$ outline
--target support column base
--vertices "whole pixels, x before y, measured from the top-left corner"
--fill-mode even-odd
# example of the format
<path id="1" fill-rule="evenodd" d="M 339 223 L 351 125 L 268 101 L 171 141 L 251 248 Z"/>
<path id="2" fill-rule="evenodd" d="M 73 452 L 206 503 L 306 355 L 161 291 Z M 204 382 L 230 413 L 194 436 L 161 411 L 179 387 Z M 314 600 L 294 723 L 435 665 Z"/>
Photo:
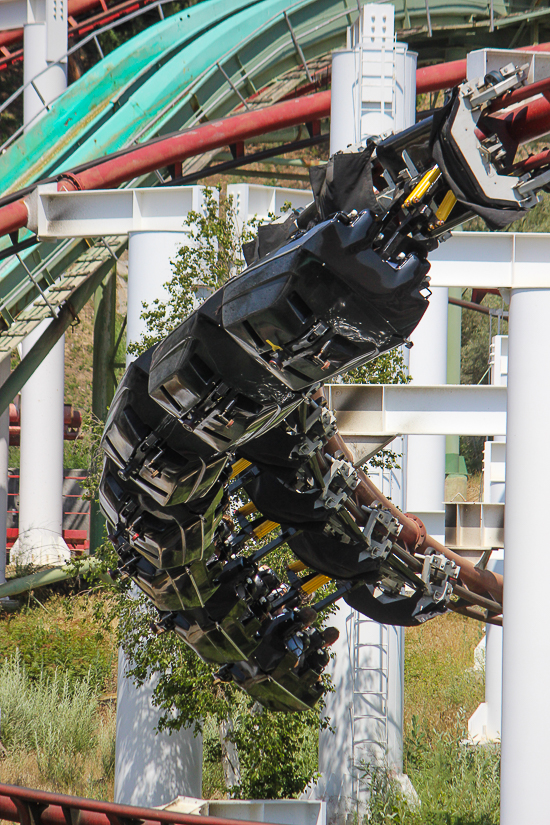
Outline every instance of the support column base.
<path id="1" fill-rule="evenodd" d="M 488 704 L 485 702 L 480 704 L 468 721 L 468 734 L 474 745 L 482 745 L 496 743 L 500 743 L 500 734 L 490 729 L 488 721 Z"/>
<path id="2" fill-rule="evenodd" d="M 23 566 L 33 565 L 38 567 L 47 566 L 62 566 L 71 561 L 71 553 L 63 538 L 59 534 L 45 528 L 33 528 L 18 538 L 10 552 L 10 562 Z"/>

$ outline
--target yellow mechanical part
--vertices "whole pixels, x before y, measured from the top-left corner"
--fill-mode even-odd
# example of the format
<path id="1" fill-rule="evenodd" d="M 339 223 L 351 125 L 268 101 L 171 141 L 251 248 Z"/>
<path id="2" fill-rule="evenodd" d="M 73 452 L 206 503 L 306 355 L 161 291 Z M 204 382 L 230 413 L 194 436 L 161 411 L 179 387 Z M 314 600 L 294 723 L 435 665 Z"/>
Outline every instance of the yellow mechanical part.
<path id="1" fill-rule="evenodd" d="M 297 560 L 292 562 L 288 565 L 288 570 L 294 573 L 298 573 L 308 568 L 301 560 Z"/>
<path id="2" fill-rule="evenodd" d="M 445 223 L 457 201 L 456 197 L 452 191 L 448 190 L 436 212 L 437 225 L 441 226 Z"/>
<path id="3" fill-rule="evenodd" d="M 232 465 L 230 479 L 234 478 L 242 472 L 248 467 L 251 466 L 251 462 L 243 458 L 237 461 Z"/>
<path id="4" fill-rule="evenodd" d="M 418 203 L 435 182 L 437 181 L 441 174 L 439 167 L 436 165 L 425 174 L 417 185 L 403 203 L 407 207 Z"/>
<path id="5" fill-rule="evenodd" d="M 281 347 L 275 344 L 268 339 L 266 339 L 266 343 L 271 347 L 273 351 L 281 351 L 282 349 Z"/>
<path id="6" fill-rule="evenodd" d="M 272 521 L 266 520 L 259 525 L 252 531 L 254 535 L 257 539 L 260 539 L 276 528 L 280 525 L 277 523 Z"/>
<path id="7" fill-rule="evenodd" d="M 311 579 L 300 586 L 301 590 L 307 595 L 311 595 L 313 593 L 325 584 L 331 581 L 330 577 L 320 574 L 318 574 Z"/>
<path id="8" fill-rule="evenodd" d="M 249 502 L 244 505 L 236 511 L 236 515 L 241 516 L 246 516 L 251 514 L 257 512 L 257 509 L 253 502 Z"/>

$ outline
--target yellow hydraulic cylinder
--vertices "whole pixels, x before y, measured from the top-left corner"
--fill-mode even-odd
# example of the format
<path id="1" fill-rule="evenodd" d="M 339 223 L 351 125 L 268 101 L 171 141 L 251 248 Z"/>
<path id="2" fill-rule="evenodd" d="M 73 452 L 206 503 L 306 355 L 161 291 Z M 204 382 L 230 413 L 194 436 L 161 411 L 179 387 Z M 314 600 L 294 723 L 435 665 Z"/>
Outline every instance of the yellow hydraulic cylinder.
<path id="1" fill-rule="evenodd" d="M 292 561 L 288 566 L 288 570 L 294 573 L 298 573 L 303 571 L 303 570 L 307 569 L 306 565 L 300 560 Z"/>
<path id="2" fill-rule="evenodd" d="M 436 165 L 425 174 L 417 185 L 403 203 L 407 207 L 418 203 L 435 182 L 437 181 L 441 174 L 439 167 Z"/>
<path id="3" fill-rule="evenodd" d="M 457 201 L 456 197 L 452 191 L 448 190 L 436 212 L 437 225 L 439 226 L 443 225 L 449 216 Z"/>
<path id="4" fill-rule="evenodd" d="M 248 502 L 248 503 L 239 508 L 236 512 L 236 516 L 246 516 L 251 514 L 257 512 L 257 509 L 253 502 Z"/>

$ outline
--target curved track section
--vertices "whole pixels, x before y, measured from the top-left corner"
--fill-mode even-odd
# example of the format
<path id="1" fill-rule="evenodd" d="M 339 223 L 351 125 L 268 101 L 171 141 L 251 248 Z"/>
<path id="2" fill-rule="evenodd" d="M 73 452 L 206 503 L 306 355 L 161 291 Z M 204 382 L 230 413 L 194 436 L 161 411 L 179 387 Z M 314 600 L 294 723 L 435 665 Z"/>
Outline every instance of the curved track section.
<path id="1" fill-rule="evenodd" d="M 302 0 L 296 4 L 283 0 L 238 0 L 230 5 L 223 0 L 208 0 L 154 25 L 106 57 L 56 100 L 47 114 L 0 156 L 0 192 L 4 194 L 37 180 L 170 131 L 183 129 L 200 121 L 222 117 L 238 108 L 266 105 L 300 84 L 306 72 L 296 51 L 287 18 L 308 62 L 344 43 L 346 29 L 358 9 L 354 0 Z M 54 283 L 46 262 L 52 254 L 52 245 L 40 244 L 21 256 L 24 262 L 12 259 L 0 265 L 0 312 L 8 328 L 19 311 L 36 297 L 35 280 L 45 292 Z M 56 255 L 60 268 L 78 262 L 81 244 L 66 244 Z M 277 89 L 264 90 L 264 86 L 290 70 L 294 75 Z M 243 104 L 243 98 L 254 96 L 254 100 Z M 258 28 L 258 20 L 267 21 Z"/>

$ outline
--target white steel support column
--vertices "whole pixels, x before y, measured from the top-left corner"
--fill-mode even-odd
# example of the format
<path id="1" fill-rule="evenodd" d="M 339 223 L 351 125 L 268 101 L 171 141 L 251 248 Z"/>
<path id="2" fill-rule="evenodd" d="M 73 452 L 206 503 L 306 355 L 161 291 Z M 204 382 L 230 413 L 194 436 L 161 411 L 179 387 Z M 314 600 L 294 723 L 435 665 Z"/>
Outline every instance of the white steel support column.
<path id="1" fill-rule="evenodd" d="M 194 737 L 191 730 L 185 729 L 176 732 L 156 734 L 155 730 L 162 712 L 152 705 L 151 699 L 158 677 L 153 677 L 140 688 L 125 676 L 128 665 L 124 652 L 119 650 L 118 675 L 115 774 L 115 802 L 143 806 L 155 806 L 166 804 L 179 795 L 200 797 L 202 780 L 202 736 Z M 151 305 L 155 299 L 166 302 L 170 297 L 163 285 L 171 279 L 172 273 L 171 261 L 175 259 L 179 248 L 188 242 L 190 236 L 182 231 L 172 232 L 143 231 L 129 233 L 127 321 L 127 344 L 139 341 L 148 328 L 141 317 L 144 302 Z M 127 355 L 127 365 L 137 356 Z"/>
<path id="2" fill-rule="evenodd" d="M 19 539 L 11 554 L 34 564 L 60 563 L 70 557 L 69 551 L 62 539 L 63 506 L 62 502 L 64 429 L 64 335 L 24 386 L 21 395 L 21 438 Z M 58 63 L 54 62 L 67 52 L 67 12 L 65 3 L 53 3 L 49 0 L 40 3 L 29 0 L 27 4 L 27 21 L 24 27 L 24 84 L 36 78 L 35 87 L 29 84 L 24 92 L 24 125 L 29 129 L 45 112 L 44 103 L 49 103 L 66 89 L 66 62 Z M 23 341 L 22 356 L 27 353 L 49 321 L 45 321 Z"/>
<path id="3" fill-rule="evenodd" d="M 305 796 L 327 800 L 327 816 L 330 823 L 344 823 L 350 810 L 359 814 L 368 794 L 368 786 L 360 780 L 362 763 L 372 761 L 388 766 L 397 775 L 402 774 L 403 670 L 404 637 L 402 628 L 388 627 L 366 619 L 341 602 L 335 616 L 331 616 L 329 624 L 339 627 L 341 637 L 333 647 L 336 657 L 328 667 L 336 691 L 326 696 L 326 715 L 330 717 L 335 732 L 321 731 L 319 745 L 319 768 L 322 778 Z M 415 113 L 415 80 L 416 54 L 408 53 L 405 45 L 394 43 L 394 7 L 389 4 L 372 4 L 364 6 L 354 27 L 348 31 L 348 49 L 333 53 L 330 150 L 331 154 L 356 144 L 367 137 L 413 125 Z M 394 502 L 402 505 L 402 490 L 400 485 Z"/>
<path id="4" fill-rule="evenodd" d="M 550 786 L 548 782 L 548 744 L 550 740 L 550 703 L 548 699 L 548 684 L 550 680 L 550 629 L 547 613 L 547 603 L 540 585 L 547 568 L 550 542 L 545 522 L 548 505 L 550 442 L 547 431 L 550 402 L 550 377 L 545 366 L 549 352 L 546 333 L 550 311 L 550 288 L 511 290 L 509 332 L 505 551 L 502 744 L 501 789 L 501 825 L 547 825 L 550 806 Z"/>
<path id="5" fill-rule="evenodd" d="M 24 123 L 26 130 L 47 111 L 43 108 L 58 97 L 67 87 L 67 25 L 68 15 L 66 2 L 51 0 L 21 0 L 21 11 L 24 21 Z"/>
<path id="6" fill-rule="evenodd" d="M 164 286 L 172 277 L 171 261 L 175 260 L 179 248 L 188 242 L 188 235 L 183 232 L 134 231 L 129 233 L 128 260 L 127 328 L 127 344 L 138 342 L 147 330 L 146 322 L 141 318 L 144 302 L 151 307 L 155 299 L 165 302 L 169 300 L 169 294 Z M 136 358 L 127 354 L 127 365 Z"/>
<path id="7" fill-rule="evenodd" d="M 202 736 L 194 737 L 192 728 L 184 729 L 170 733 L 166 731 L 154 734 L 161 714 L 159 709 L 152 705 L 152 695 L 160 676 L 154 676 L 137 689 L 132 680 L 125 675 L 127 662 L 123 652 L 119 649 L 114 802 L 149 807 L 165 805 L 179 796 L 202 797 Z"/>
<path id="8" fill-rule="evenodd" d="M 19 537 L 11 552 L 12 559 L 17 559 L 24 564 L 32 563 L 41 565 L 62 563 L 70 559 L 70 553 L 62 537 L 62 520 L 64 385 L 64 354 L 63 341 L 59 341 L 26 384 L 21 394 L 21 442 L 19 528 Z M 22 358 L 26 355 L 51 321 L 45 320 L 28 335 L 21 346 Z"/>
<path id="9" fill-rule="evenodd" d="M 28 23 L 24 26 L 24 85 L 34 79 L 34 84 L 26 87 L 23 94 L 24 100 L 24 121 L 27 130 L 45 113 L 44 104 L 49 104 L 65 91 L 67 83 L 67 62 L 59 63 L 47 59 L 48 48 L 47 23 L 43 21 Z M 67 42 L 65 36 L 65 42 L 60 44 L 60 54 L 67 51 Z"/>
<path id="10" fill-rule="evenodd" d="M 9 446 L 9 407 L 0 417 L 0 584 L 5 582 L 6 552 L 7 514 L 8 484 Z M 10 364 L 10 354 L 8 353 L 0 362 L 0 386 L 6 381 L 10 374 L 11 369 Z"/>
<path id="11" fill-rule="evenodd" d="M 418 436 L 407 436 L 406 477 L 406 511 L 417 514 L 425 523 L 428 533 L 444 543 L 444 530 L 445 436 L 437 435 Z M 412 336 L 413 345 L 409 354 L 409 369 L 413 384 L 424 385 L 445 384 L 447 372 L 447 317 L 448 289 L 433 287 L 428 309 Z"/>
<path id="12" fill-rule="evenodd" d="M 501 739 L 502 725 L 502 671 L 503 649 L 503 628 L 487 624 L 486 629 L 485 684 L 486 726 L 486 738 L 490 741 L 497 741 Z M 488 569 L 502 575 L 504 571 L 504 550 L 496 550 L 488 564 Z"/>

